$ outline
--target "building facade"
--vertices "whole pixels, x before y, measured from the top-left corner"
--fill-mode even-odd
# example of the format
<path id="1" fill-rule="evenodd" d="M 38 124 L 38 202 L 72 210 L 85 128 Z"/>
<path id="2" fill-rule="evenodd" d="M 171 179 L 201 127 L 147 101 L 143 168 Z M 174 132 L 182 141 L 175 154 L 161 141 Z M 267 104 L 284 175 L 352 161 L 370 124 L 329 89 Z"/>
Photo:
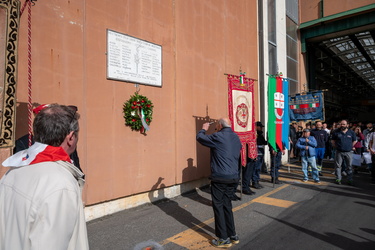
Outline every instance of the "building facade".
<path id="1" fill-rule="evenodd" d="M 19 12 L 18 42 L 15 51 L 17 55 L 17 74 L 12 141 L 28 132 L 28 117 L 29 87 L 31 87 L 33 104 L 57 103 L 77 106 L 81 115 L 78 151 L 82 168 L 86 175 L 86 187 L 83 194 L 87 218 L 91 219 L 162 198 L 170 198 L 208 183 L 207 177 L 210 173 L 209 150 L 196 143 L 195 137 L 204 122 L 228 115 L 228 90 L 226 74 L 238 75 L 240 71 L 246 72 L 246 77 L 257 79 L 254 92 L 256 120 L 267 123 L 267 75 L 279 72 L 290 79 L 290 94 L 301 92 L 309 78 L 308 61 L 301 45 L 299 25 L 319 18 L 318 8 L 323 2 L 326 15 L 370 5 L 374 1 L 340 1 L 340 8 L 335 8 L 337 1 L 218 0 L 114 0 L 110 1 L 86 0 L 52 0 L 35 2 L 31 9 L 31 20 L 27 8 L 20 15 L 26 0 L 0 1 L 2 10 L 8 9 L 7 3 L 16 3 Z M 108 29 L 162 47 L 162 85 L 158 87 L 123 81 L 112 80 L 107 77 Z M 123 116 L 123 105 L 136 91 L 150 99 L 154 105 L 152 122 L 146 135 L 133 131 L 126 126 Z M 1 162 L 12 153 L 12 142 L 0 148 Z M 160 198 L 155 190 L 164 188 L 164 196 Z M 1 25 L 4 33 L 8 24 L 4 21 Z M 31 85 L 29 71 L 31 65 L 32 76 Z M 4 174 L 7 169 L 1 168 L 0 175 Z M 30 51 L 32 60 L 27 60 Z M 6 44 L 5 37 L 0 42 Z"/>

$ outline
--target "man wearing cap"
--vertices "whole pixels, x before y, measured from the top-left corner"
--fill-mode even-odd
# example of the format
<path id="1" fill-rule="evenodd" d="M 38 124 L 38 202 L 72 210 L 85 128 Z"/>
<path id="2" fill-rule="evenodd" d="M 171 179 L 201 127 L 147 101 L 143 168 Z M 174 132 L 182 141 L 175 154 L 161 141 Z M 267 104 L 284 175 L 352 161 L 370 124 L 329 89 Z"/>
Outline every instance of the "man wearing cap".
<path id="1" fill-rule="evenodd" d="M 260 173 L 262 165 L 263 165 L 264 157 L 265 150 L 264 149 L 267 144 L 267 142 L 263 134 L 263 129 L 264 125 L 259 121 L 256 122 L 257 142 L 257 147 L 258 153 L 255 165 L 252 181 L 253 182 L 252 186 L 257 189 L 263 188 L 263 186 L 259 184 L 260 178 Z"/>
<path id="2" fill-rule="evenodd" d="M 302 162 L 302 166 L 303 176 L 304 174 L 303 182 L 307 182 L 308 180 L 308 166 L 310 165 L 312 169 L 312 175 L 313 179 L 316 183 L 320 183 L 318 171 L 316 164 L 315 156 L 316 154 L 315 148 L 317 145 L 317 143 L 314 137 L 310 135 L 310 131 L 309 129 L 305 129 L 304 128 L 302 137 L 299 138 L 297 142 L 296 147 L 300 149 L 300 153 Z"/>
<path id="3" fill-rule="evenodd" d="M 19 152 L 5 160 L 1 165 L 10 168 L 0 181 L 0 250 L 10 249 L 14 250 L 33 249 L 54 249 L 58 250 L 89 249 L 83 203 L 82 204 L 83 173 L 73 165 L 69 156 L 76 148 L 79 133 L 78 114 L 66 106 L 53 104 L 37 113 L 33 123 L 33 129 L 35 142 L 30 148 Z"/>
<path id="4" fill-rule="evenodd" d="M 344 161 L 345 163 L 347 176 L 349 185 L 353 185 L 352 159 L 352 154 L 353 156 L 352 150 L 355 150 L 354 146 L 356 143 L 356 136 L 355 132 L 348 128 L 348 121 L 344 119 L 340 124 L 340 128 L 334 131 L 332 137 L 332 145 L 336 150 L 335 159 L 334 159 L 336 179 L 336 183 L 340 185 L 341 183 L 342 175 L 341 166 Z"/>

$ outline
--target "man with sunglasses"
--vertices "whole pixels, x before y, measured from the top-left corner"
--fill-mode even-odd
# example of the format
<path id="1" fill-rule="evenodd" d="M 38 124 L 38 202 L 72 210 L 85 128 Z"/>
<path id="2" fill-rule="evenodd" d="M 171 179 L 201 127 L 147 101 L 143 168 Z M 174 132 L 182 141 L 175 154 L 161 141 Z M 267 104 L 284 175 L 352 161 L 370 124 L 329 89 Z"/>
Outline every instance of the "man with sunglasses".
<path id="1" fill-rule="evenodd" d="M 39 112 L 34 119 L 33 128 L 35 143 L 29 148 L 13 155 L 3 162 L 3 166 L 10 168 L 0 181 L 0 250 L 10 249 L 14 250 L 29 249 L 89 249 L 88 243 L 84 209 L 81 197 L 84 183 L 83 173 L 74 166 L 69 156 L 76 148 L 79 131 L 79 114 L 66 106 L 56 104 L 52 104 Z"/>

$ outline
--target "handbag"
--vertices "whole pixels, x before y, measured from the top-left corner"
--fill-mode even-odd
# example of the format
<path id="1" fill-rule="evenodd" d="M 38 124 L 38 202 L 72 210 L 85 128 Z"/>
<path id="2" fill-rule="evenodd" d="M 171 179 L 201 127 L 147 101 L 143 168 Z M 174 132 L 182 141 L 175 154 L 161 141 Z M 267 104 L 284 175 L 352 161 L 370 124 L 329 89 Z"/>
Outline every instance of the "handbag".
<path id="1" fill-rule="evenodd" d="M 364 152 L 363 154 L 363 158 L 366 164 L 371 164 L 372 163 L 371 156 L 370 152 Z"/>
<path id="2" fill-rule="evenodd" d="M 361 166 L 361 162 L 362 158 L 360 154 L 353 154 L 352 157 L 352 164 L 353 166 L 357 166 L 359 167 Z"/>

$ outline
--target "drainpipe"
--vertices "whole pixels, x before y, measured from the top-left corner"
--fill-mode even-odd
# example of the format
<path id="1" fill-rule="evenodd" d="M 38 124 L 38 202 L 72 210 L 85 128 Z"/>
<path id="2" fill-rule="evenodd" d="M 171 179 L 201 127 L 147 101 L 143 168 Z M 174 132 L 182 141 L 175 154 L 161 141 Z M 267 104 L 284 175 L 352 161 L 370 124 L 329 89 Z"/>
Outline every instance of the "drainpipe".
<path id="1" fill-rule="evenodd" d="M 324 16 L 324 0 L 320 0 L 319 5 L 319 11 L 318 9 L 319 13 L 317 14 L 319 14 L 319 18 L 323 18 Z"/>
<path id="2" fill-rule="evenodd" d="M 260 0 L 258 2 L 258 25 L 259 33 L 258 38 L 259 50 L 258 48 L 259 54 L 259 76 L 258 80 L 259 88 L 258 87 L 259 93 L 259 106 L 260 104 L 259 110 L 260 114 L 259 119 L 264 122 L 266 121 L 265 116 L 265 101 L 264 94 L 265 96 L 264 90 L 265 92 L 264 81 L 264 49 L 263 28 L 263 2 L 264 1 Z"/>

